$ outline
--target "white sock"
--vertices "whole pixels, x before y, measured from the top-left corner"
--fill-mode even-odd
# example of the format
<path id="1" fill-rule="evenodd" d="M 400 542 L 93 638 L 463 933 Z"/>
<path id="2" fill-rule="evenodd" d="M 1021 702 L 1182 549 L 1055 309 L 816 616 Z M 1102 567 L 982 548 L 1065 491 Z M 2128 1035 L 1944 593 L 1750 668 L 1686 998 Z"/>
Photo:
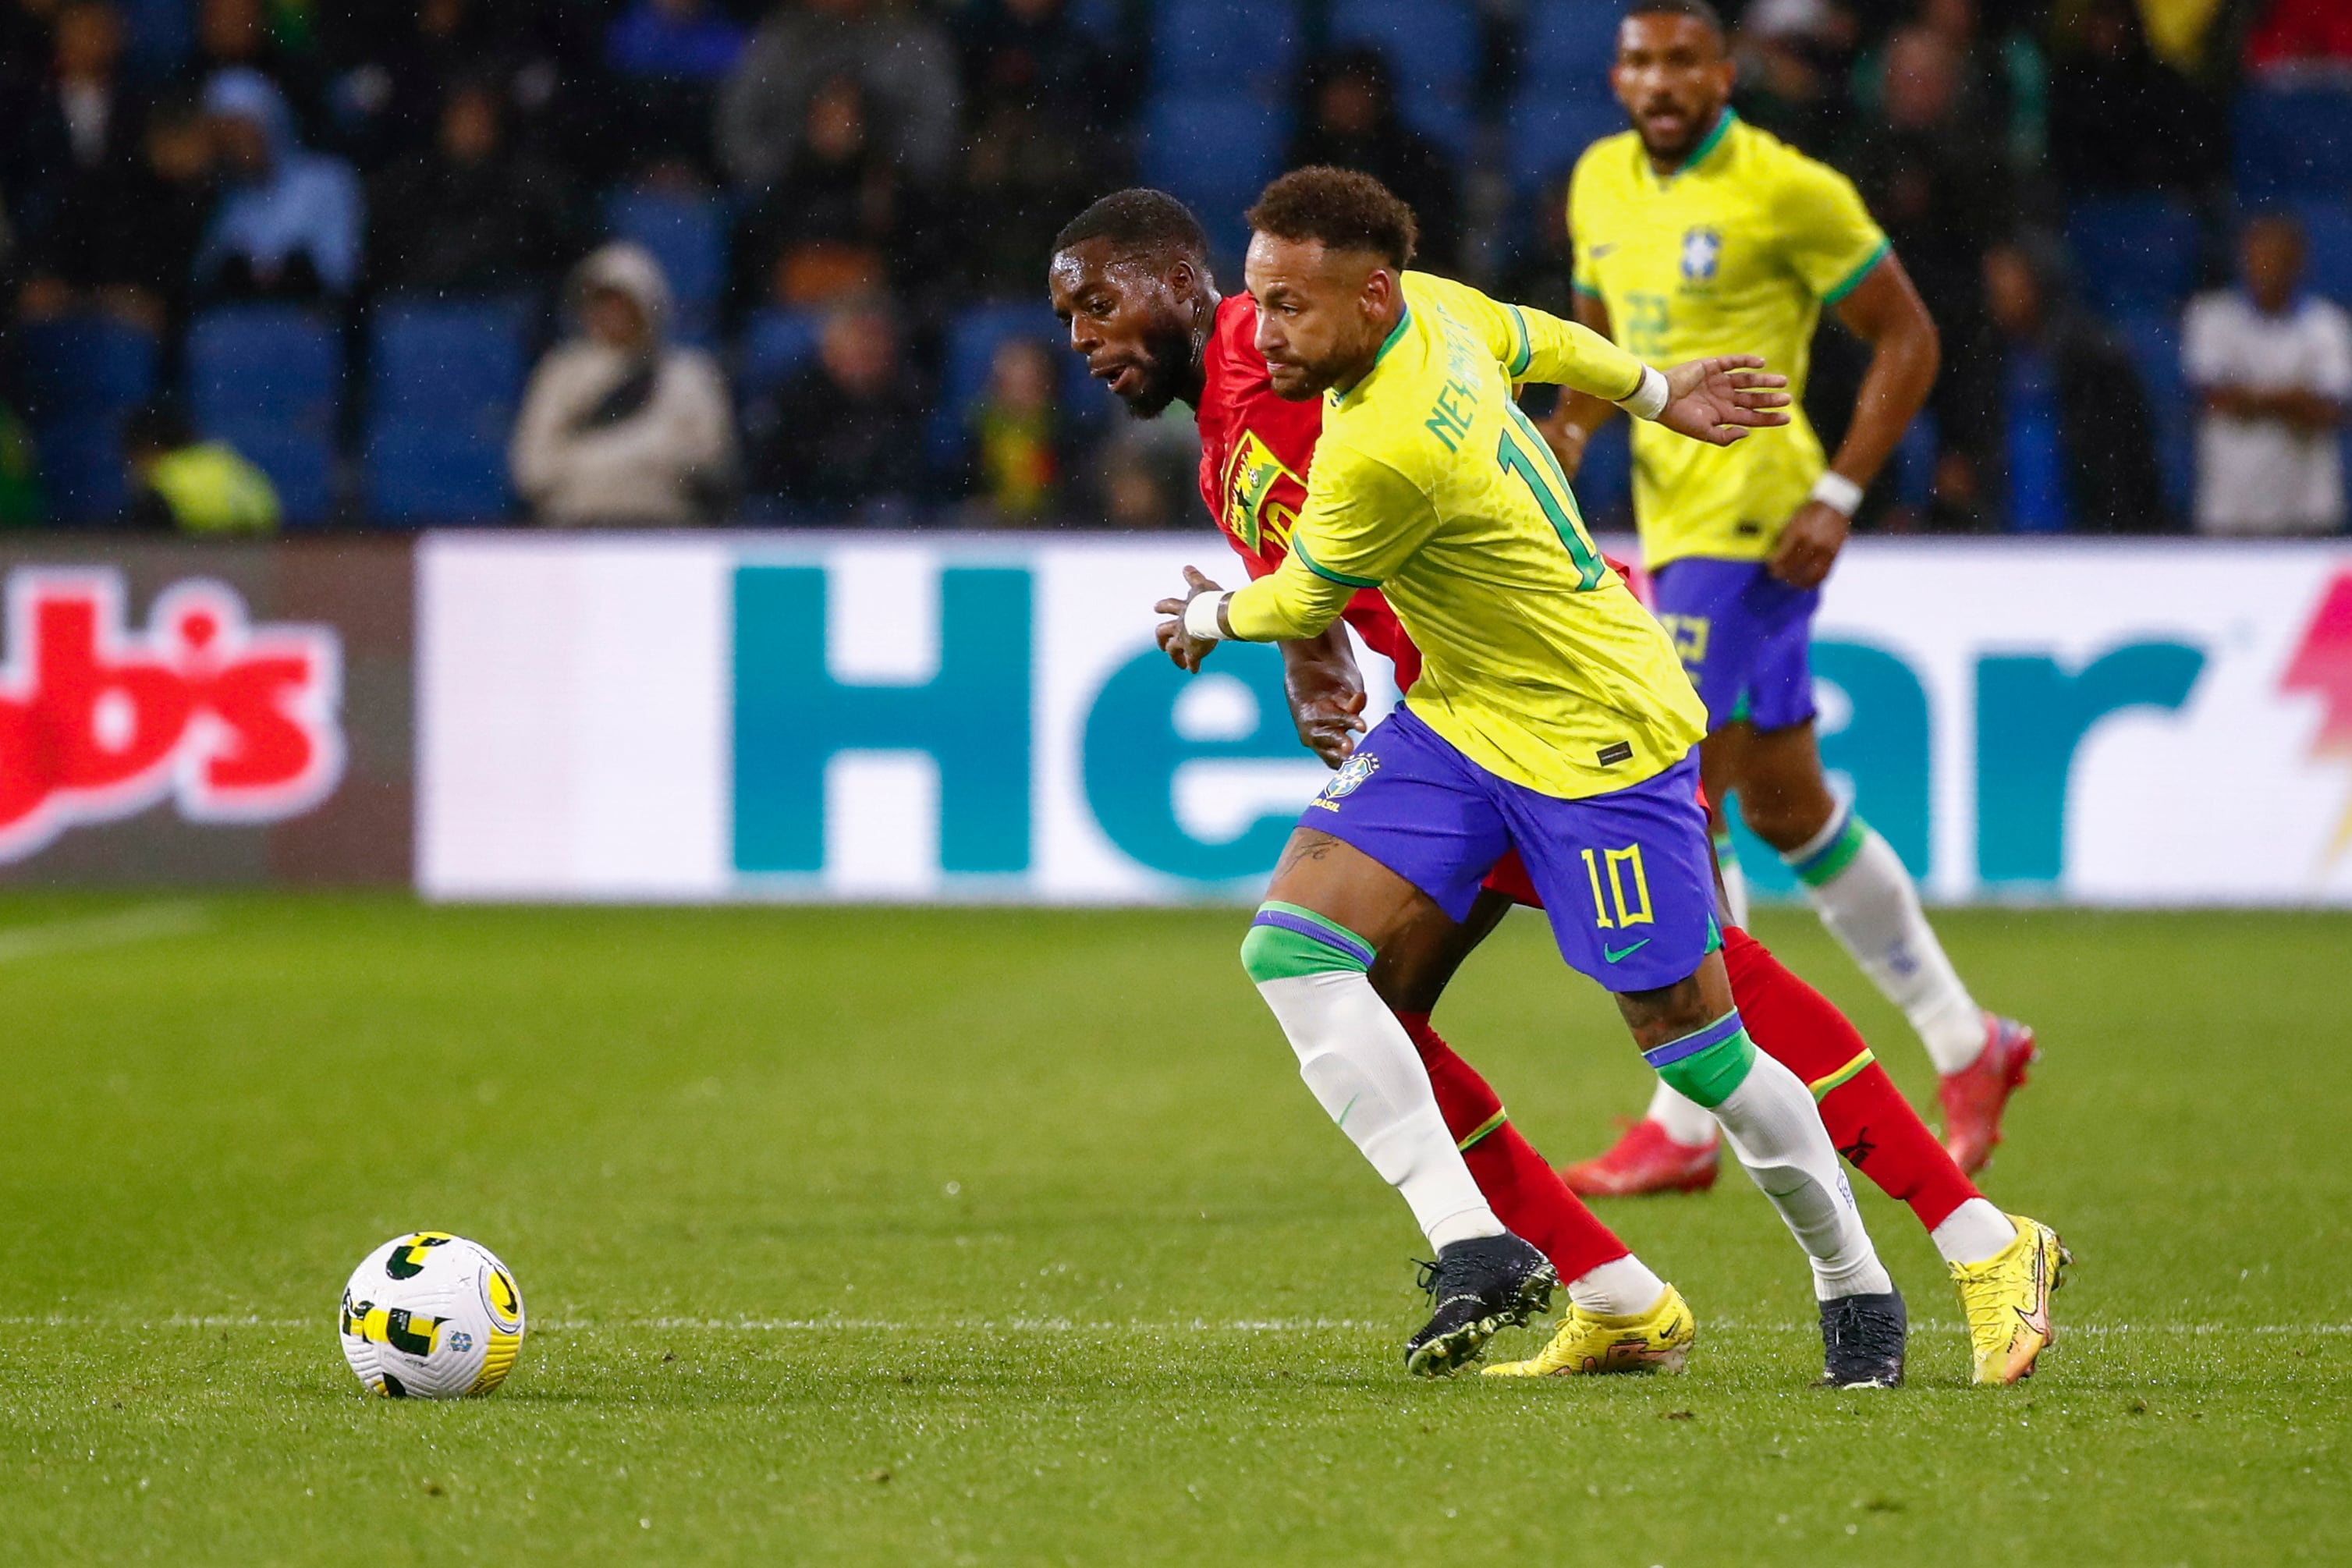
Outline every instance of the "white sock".
<path id="1" fill-rule="evenodd" d="M 1433 1248 L 1457 1241 L 1505 1234 L 1470 1174 L 1435 1103 L 1428 1077 L 1408 1036 L 1361 971 L 1335 971 L 1260 981 L 1257 985 L 1299 1057 L 1301 1076 L 1320 1103 L 1383 1178 L 1399 1190 Z"/>
<path id="2" fill-rule="evenodd" d="M 1807 1087 L 1783 1063 L 1757 1052 L 1748 1074 L 1715 1110 L 1733 1153 L 1772 1203 L 1810 1258 L 1818 1300 L 1890 1291 L 1893 1282 L 1876 1256 L 1831 1141 Z"/>
<path id="3" fill-rule="evenodd" d="M 1726 923 L 1745 929 L 1748 923 L 1748 889 L 1743 871 L 1727 832 L 1715 836 L 1713 841 L 1717 869 L 1721 879 Z"/>
<path id="4" fill-rule="evenodd" d="M 1887 998 L 1902 1010 L 1920 1037 L 1939 1073 L 1950 1073 L 1967 1066 L 1983 1052 L 1987 1040 L 1983 1014 L 1957 974 L 1925 916 L 1915 884 L 1892 846 L 1842 803 L 1826 826 L 1808 843 L 1782 857 L 1805 884 L 1807 897 L 1825 925 Z"/>
<path id="5" fill-rule="evenodd" d="M 1712 1146 L 1717 1140 L 1718 1127 L 1716 1119 L 1707 1110 L 1675 1089 L 1662 1079 L 1657 1084 L 1645 1117 L 1658 1124 L 1678 1144 L 1694 1147 Z"/>
<path id="6" fill-rule="evenodd" d="M 1664 1282 L 1636 1257 L 1630 1255 L 1595 1268 L 1567 1285 L 1570 1302 L 1588 1312 L 1607 1317 L 1623 1317 L 1642 1313 L 1655 1306 L 1666 1289 Z"/>
<path id="7" fill-rule="evenodd" d="M 2015 1239 L 2018 1226 L 1988 1200 L 1981 1196 L 1968 1200 L 1935 1227 L 1930 1236 L 1939 1254 L 1947 1263 L 1968 1264 L 1984 1261 L 2008 1247 Z"/>

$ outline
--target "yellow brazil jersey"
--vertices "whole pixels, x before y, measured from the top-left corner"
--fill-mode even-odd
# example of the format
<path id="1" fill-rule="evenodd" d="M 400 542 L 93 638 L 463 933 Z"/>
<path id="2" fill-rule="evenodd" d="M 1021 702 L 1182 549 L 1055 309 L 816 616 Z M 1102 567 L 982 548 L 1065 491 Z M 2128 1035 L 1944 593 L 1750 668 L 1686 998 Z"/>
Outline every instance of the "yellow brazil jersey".
<path id="1" fill-rule="evenodd" d="M 1225 615 L 1236 636 L 1261 642 L 1318 636 L 1363 586 L 1380 587 L 1425 660 L 1407 705 L 1471 761 L 1500 777 L 1559 798 L 1581 798 L 1633 786 L 1678 763 L 1705 731 L 1705 713 L 1665 634 L 1595 549 L 1549 449 L 1511 397 L 1512 380 L 1559 380 L 1600 395 L 1627 395 L 1640 381 L 1640 364 L 1582 330 L 1539 311 L 1498 305 L 1464 286 L 1412 273 L 1404 281 L 1405 311 L 1371 371 L 1352 388 L 1328 395 L 1307 498 L 1280 568 L 1234 594 Z"/>
<path id="2" fill-rule="evenodd" d="M 1605 302 L 1615 339 L 1633 353 L 1660 365 L 1738 352 L 1761 354 L 1801 398 L 1818 312 L 1853 289 L 1887 251 L 1887 241 L 1849 180 L 1727 111 L 1714 132 L 1674 174 L 1655 174 L 1635 132 L 1598 141 L 1579 159 L 1568 201 L 1577 289 Z M 1761 560 L 1826 466 L 1821 443 L 1798 406 L 1789 427 L 1760 431 L 1727 448 L 1685 440 L 1652 425 L 1633 429 L 1635 511 L 1646 564 L 1654 568 L 1683 555 Z"/>

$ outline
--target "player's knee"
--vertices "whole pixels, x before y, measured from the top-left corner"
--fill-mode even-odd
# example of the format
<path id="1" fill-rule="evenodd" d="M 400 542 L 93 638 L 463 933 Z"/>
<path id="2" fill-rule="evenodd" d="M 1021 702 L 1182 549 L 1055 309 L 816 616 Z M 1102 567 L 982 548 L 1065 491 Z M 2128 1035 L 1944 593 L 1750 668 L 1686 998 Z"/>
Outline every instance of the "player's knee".
<path id="1" fill-rule="evenodd" d="M 1742 788 L 1738 795 L 1741 817 L 1755 835 L 1771 847 L 1783 852 L 1801 847 L 1819 833 L 1835 808 L 1833 799 L 1816 800 L 1802 793 L 1779 788 Z"/>

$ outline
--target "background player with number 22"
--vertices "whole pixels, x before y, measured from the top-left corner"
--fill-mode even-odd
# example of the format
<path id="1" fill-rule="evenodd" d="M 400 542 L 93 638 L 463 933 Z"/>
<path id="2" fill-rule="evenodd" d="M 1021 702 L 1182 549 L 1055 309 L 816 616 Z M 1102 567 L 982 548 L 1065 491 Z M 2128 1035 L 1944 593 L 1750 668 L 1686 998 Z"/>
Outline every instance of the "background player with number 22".
<path id="1" fill-rule="evenodd" d="M 1151 416 L 1178 397 L 1196 407 L 1203 443 L 1202 487 L 1213 515 L 1256 576 L 1282 560 L 1322 423 L 1319 405 L 1275 396 L 1265 362 L 1252 344 L 1256 312 L 1244 296 L 1219 301 L 1206 272 L 1202 235 L 1181 205 L 1158 192 L 1129 191 L 1098 203 L 1064 231 L 1051 278 L 1056 309 L 1071 324 L 1073 346 L 1137 415 Z M 1979 1379 L 2003 1382 L 2024 1372 L 2047 1338 L 2015 1334 L 1996 1280 L 2018 1271 L 1984 1261 L 2011 1242 L 2012 1227 L 1947 1162 L 1841 1016 L 1742 931 L 1727 931 L 1725 951 L 1738 1003 L 1759 1045 L 1811 1079 L 1832 1131 L 1882 1186 L 1909 1202 L 1956 1268 L 1975 1334 Z M 1441 1109 L 1475 1177 L 1507 1226 L 1541 1244 L 1571 1282 L 1591 1259 L 1621 1256 L 1624 1248 L 1581 1208 L 1506 1118 L 1496 1095 L 1430 1027 L 1428 1014 L 1457 964 L 1511 905 L 1507 890 L 1488 890 L 1463 926 L 1438 922 L 1385 948 L 1371 977 L 1418 1047 Z M 1318 639 L 1281 644 L 1301 739 L 1337 767 L 1360 727 L 1363 693 L 1344 634 L 1336 627 Z M 1545 1353 L 1509 1371 L 1589 1371 L 1640 1363 L 1646 1347 L 1579 1302 Z M 1395 661 L 1400 687 L 1412 685 L 1420 658 L 1377 593 L 1364 591 L 1350 603 L 1346 616 L 1370 646 Z M 1524 369 L 1524 317 L 1514 311 L 1498 337 L 1507 363 Z M 1515 858 L 1499 869 L 1494 885 L 1534 900 Z"/>

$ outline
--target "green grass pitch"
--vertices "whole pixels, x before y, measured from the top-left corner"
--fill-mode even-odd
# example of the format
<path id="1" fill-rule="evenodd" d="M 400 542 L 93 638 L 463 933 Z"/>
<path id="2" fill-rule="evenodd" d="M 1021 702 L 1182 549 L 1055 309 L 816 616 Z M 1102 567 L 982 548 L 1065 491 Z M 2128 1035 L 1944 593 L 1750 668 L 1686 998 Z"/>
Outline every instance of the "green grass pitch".
<path id="1" fill-rule="evenodd" d="M 1986 1185 L 1996 1200 L 2058 1224 L 2078 1258 L 2042 1373 L 2014 1391 L 1969 1389 L 1955 1299 L 1909 1215 L 1867 1192 L 1867 1215 L 1915 1314 L 1911 1386 L 1893 1393 L 1823 1394 L 1802 1262 L 1762 1199 L 1734 1173 L 1710 1195 L 1613 1204 L 1604 1215 L 1689 1297 L 1702 1330 L 1687 1376 L 1512 1384 L 1407 1380 L 1399 1344 L 1418 1320 L 1409 1217 L 1317 1110 L 1236 962 L 1237 913 L 424 909 L 401 899 L 215 898 L 190 904 L 17 896 L 1 901 L 0 1561 L 22 1562 L 1070 1563 L 2273 1563 L 2352 1561 L 2352 1142 L 2351 918 L 1952 912 L 1940 924 L 1980 996 L 2036 1024 L 2047 1052 Z M 477 1237 L 517 1269 L 533 1320 L 518 1373 L 494 1397 L 446 1405 L 366 1398 L 339 1357 L 332 1316 L 344 1275 L 374 1243 L 425 1226 Z M 1599 993 L 1559 968 L 1539 922 L 1519 916 L 1471 963 L 1438 1021 L 1555 1157 L 1590 1152 L 1650 1082 Z M 1850 1009 L 1915 1097 L 1930 1087 L 1920 1050 L 1807 916 L 1778 911 L 1760 933 Z"/>

